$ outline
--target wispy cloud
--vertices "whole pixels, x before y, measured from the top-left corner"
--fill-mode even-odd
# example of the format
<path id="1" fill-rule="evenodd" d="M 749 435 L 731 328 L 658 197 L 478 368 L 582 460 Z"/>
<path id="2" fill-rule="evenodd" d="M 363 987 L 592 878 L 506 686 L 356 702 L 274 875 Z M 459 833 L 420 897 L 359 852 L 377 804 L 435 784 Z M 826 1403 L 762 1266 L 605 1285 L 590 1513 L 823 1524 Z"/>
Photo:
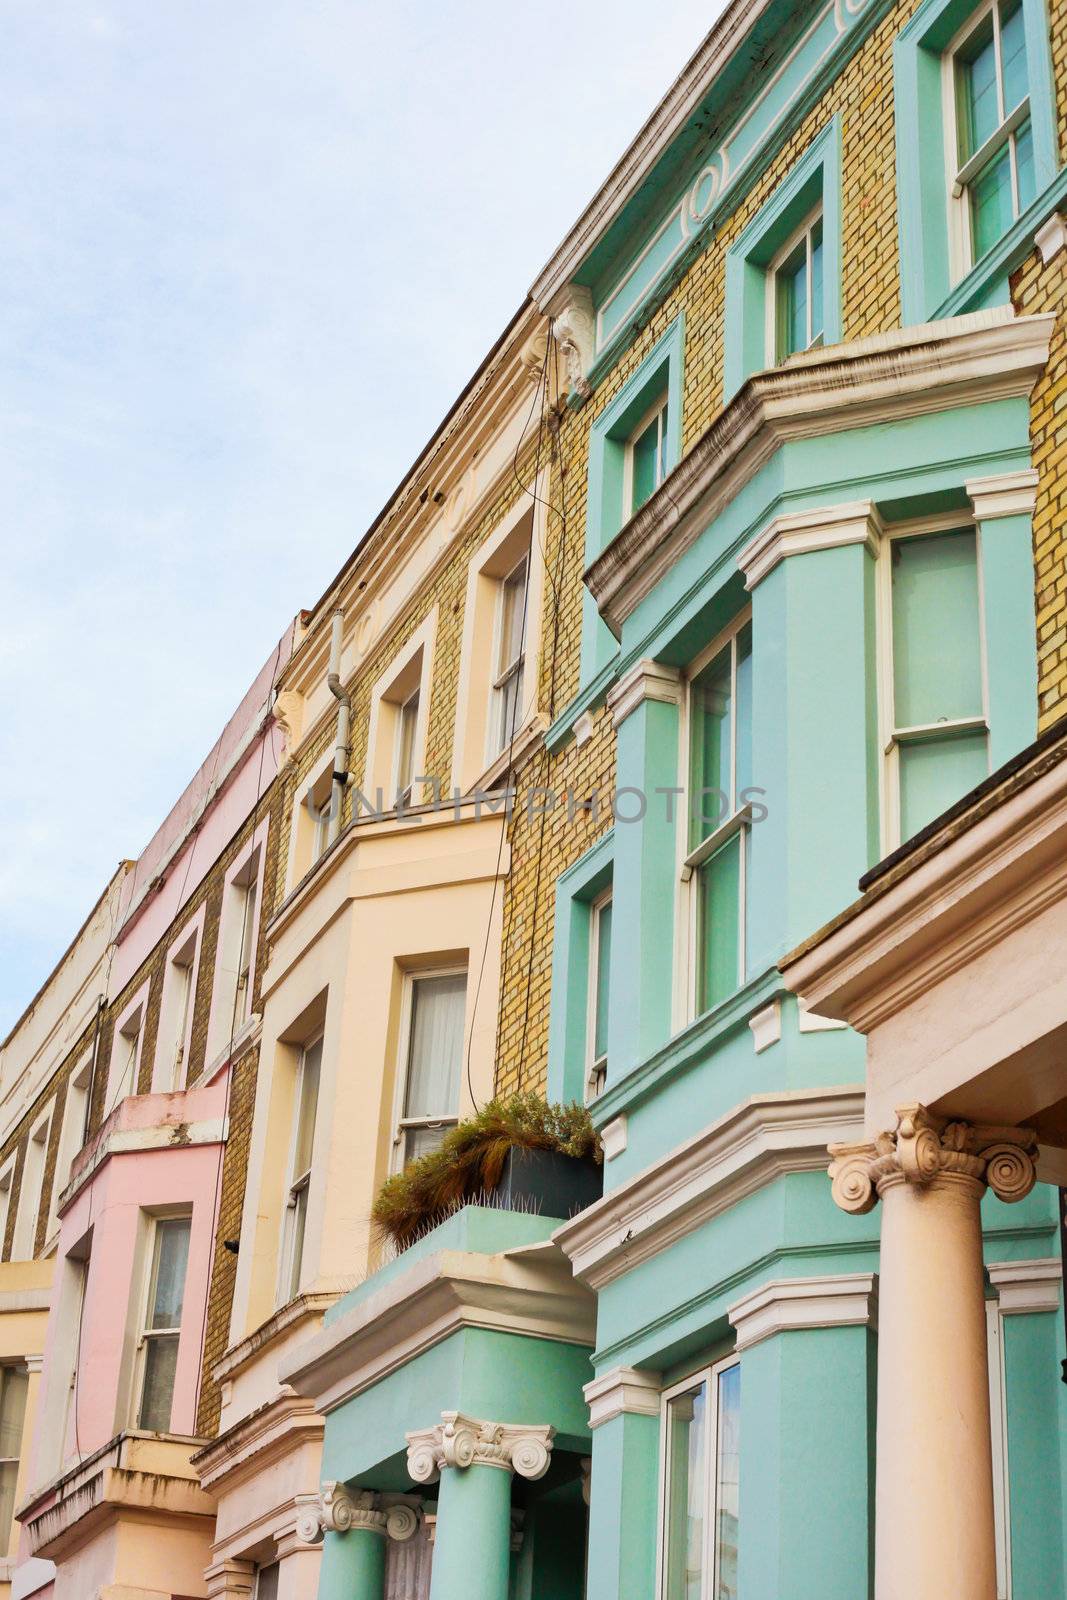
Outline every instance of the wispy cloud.
<path id="1" fill-rule="evenodd" d="M 362 0 L 188 0 L 172 5 L 4 2 L 0 94 L 0 416 L 4 716 L 0 720 L 0 1030 L 17 1015 L 121 858 L 138 852 L 198 764 L 289 617 L 322 590 L 523 296 L 529 281 L 712 21 L 697 1 L 545 0 L 534 14 L 479 0 L 372 5 Z"/>

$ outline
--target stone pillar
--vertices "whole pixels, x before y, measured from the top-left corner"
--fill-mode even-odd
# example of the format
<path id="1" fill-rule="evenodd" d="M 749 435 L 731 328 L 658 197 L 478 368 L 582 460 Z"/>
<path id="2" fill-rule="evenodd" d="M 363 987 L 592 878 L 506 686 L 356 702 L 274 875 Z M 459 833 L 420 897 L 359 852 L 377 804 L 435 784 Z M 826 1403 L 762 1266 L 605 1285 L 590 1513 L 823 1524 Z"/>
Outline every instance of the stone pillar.
<path id="1" fill-rule="evenodd" d="M 608 1049 L 609 1082 L 614 1082 L 671 1036 L 676 893 L 678 878 L 678 833 L 684 826 L 679 771 L 679 716 L 683 690 L 678 668 L 647 659 L 639 661 L 610 692 L 608 702 L 618 734 L 613 891 L 615 926 L 634 930 L 635 937 L 613 941 Z"/>
<path id="2" fill-rule="evenodd" d="M 417 1516 L 409 1505 L 383 1506 L 376 1494 L 369 1490 L 349 1491 L 344 1485 L 331 1481 L 323 1483 L 322 1491 L 299 1511 L 296 1534 L 305 1544 L 323 1543 L 318 1592 L 319 1600 L 382 1600 L 384 1592 L 386 1539 L 390 1537 L 404 1541 L 416 1531 Z"/>
<path id="3" fill-rule="evenodd" d="M 225 1558 L 210 1565 L 205 1572 L 205 1586 L 209 1600 L 248 1600 L 252 1596 L 255 1583 L 255 1564 L 248 1558 Z"/>
<path id="4" fill-rule="evenodd" d="M 972 1600 L 996 1600 L 995 1534 L 980 1204 L 987 1185 L 1004 1201 L 1022 1200 L 1033 1186 L 1036 1138 L 1032 1130 L 975 1126 L 934 1117 L 918 1104 L 898 1108 L 898 1127 L 868 1145 L 831 1146 L 834 1199 L 848 1212 L 866 1212 L 882 1200 L 879 1313 L 875 1575 L 875 1600 L 942 1600 L 951 1593 Z"/>
<path id="5" fill-rule="evenodd" d="M 548 1469 L 555 1430 L 550 1426 L 534 1427 L 488 1422 L 448 1410 L 436 1426 L 408 1434 L 408 1472 L 416 1483 L 440 1482 L 435 1529 L 430 1600 L 508 1600 L 512 1535 L 511 1508 L 511 1480 L 513 1471 L 530 1480 L 540 1479 Z"/>
<path id="6" fill-rule="evenodd" d="M 1029 469 L 969 481 L 966 486 L 979 529 L 978 553 L 982 590 L 987 598 L 983 617 L 990 734 L 990 769 L 995 770 L 1037 737 L 1037 654 L 1034 602 L 1032 519 L 1036 501 L 1037 471 Z"/>
<path id="7" fill-rule="evenodd" d="M 643 1369 L 618 1367 L 600 1375 L 584 1388 L 592 1434 L 591 1470 L 588 1481 L 589 1527 L 588 1552 L 589 1592 L 602 1600 L 646 1600 L 655 1593 L 656 1576 L 661 1374 Z"/>

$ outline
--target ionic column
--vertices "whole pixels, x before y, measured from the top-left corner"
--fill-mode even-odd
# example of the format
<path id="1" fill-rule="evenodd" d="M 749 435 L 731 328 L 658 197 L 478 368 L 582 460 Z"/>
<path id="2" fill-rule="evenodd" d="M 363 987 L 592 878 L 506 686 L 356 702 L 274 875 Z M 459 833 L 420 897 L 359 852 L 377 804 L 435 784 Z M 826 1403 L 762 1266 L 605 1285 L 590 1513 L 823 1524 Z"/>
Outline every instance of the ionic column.
<path id="1" fill-rule="evenodd" d="M 533 1427 L 486 1422 L 449 1410 L 435 1427 L 407 1434 L 409 1474 L 417 1484 L 439 1482 L 430 1600 L 508 1600 L 511 1544 L 511 1480 L 513 1471 L 530 1480 L 540 1479 L 548 1469 L 555 1430 L 550 1426 Z"/>
<path id="2" fill-rule="evenodd" d="M 847 1212 L 866 1212 L 882 1200 L 879 1312 L 875 1568 L 875 1600 L 941 1600 L 952 1594 L 971 1600 L 996 1600 L 993 1494 L 980 1204 L 987 1185 L 1004 1201 L 1022 1200 L 1034 1185 L 1033 1130 L 977 1126 L 934 1117 L 918 1104 L 898 1108 L 898 1128 L 867 1145 L 831 1146 L 834 1200 Z"/>
<path id="3" fill-rule="evenodd" d="M 296 1535 L 306 1544 L 323 1543 L 318 1592 L 319 1600 L 382 1600 L 384 1592 L 386 1539 L 390 1537 L 400 1540 L 410 1538 L 417 1528 L 417 1514 L 407 1505 L 382 1506 L 373 1491 L 349 1491 L 342 1483 L 325 1482 L 319 1495 L 311 1497 L 298 1516 Z"/>

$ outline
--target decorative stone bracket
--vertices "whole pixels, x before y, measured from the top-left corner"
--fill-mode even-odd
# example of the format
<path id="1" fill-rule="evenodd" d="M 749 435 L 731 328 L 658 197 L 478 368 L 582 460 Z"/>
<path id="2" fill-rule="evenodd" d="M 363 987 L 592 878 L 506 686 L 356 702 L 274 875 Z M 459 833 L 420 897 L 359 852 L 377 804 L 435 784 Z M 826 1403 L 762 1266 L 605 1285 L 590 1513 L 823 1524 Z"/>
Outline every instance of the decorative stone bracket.
<path id="1" fill-rule="evenodd" d="M 587 287 L 573 284 L 561 290 L 548 307 L 554 337 L 565 366 L 567 380 L 582 401 L 592 393 L 587 374 L 593 364 L 596 338 L 596 325 L 591 292 Z"/>
<path id="2" fill-rule="evenodd" d="M 538 1480 L 548 1471 L 555 1432 L 554 1427 L 504 1424 L 475 1419 L 456 1411 L 445 1411 L 440 1424 L 406 1434 L 408 1446 L 407 1462 L 409 1474 L 415 1482 L 429 1484 L 437 1480 L 443 1468 L 450 1467 L 462 1470 L 474 1465 L 490 1466 L 517 1473 L 528 1480 Z"/>
<path id="3" fill-rule="evenodd" d="M 915 1102 L 897 1109 L 897 1130 L 878 1135 L 874 1142 L 830 1145 L 833 1201 L 843 1210 L 857 1215 L 871 1210 L 888 1187 L 902 1182 L 925 1186 L 942 1177 L 955 1176 L 987 1185 L 1001 1200 L 1010 1203 L 1024 1199 L 1034 1186 L 1037 1136 L 1030 1128 L 988 1126 L 939 1118 Z"/>
<path id="4" fill-rule="evenodd" d="M 342 1483 L 324 1480 L 320 1494 L 298 1496 L 297 1537 L 307 1545 L 321 1543 L 326 1532 L 346 1533 L 353 1530 L 360 1530 L 401 1541 L 410 1539 L 418 1527 L 418 1516 L 413 1507 L 403 1503 L 382 1505 L 377 1494 L 368 1490 L 351 1492 Z"/>

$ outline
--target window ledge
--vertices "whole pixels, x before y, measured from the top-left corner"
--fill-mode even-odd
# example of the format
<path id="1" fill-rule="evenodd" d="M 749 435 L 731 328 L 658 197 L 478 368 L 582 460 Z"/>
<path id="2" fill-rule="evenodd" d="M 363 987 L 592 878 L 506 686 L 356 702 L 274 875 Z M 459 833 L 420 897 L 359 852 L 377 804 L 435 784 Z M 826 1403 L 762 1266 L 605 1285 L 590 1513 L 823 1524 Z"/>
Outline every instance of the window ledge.
<path id="1" fill-rule="evenodd" d="M 219 1076 L 224 1069 L 239 1059 L 243 1052 L 259 1039 L 262 1028 L 262 1016 L 255 1012 L 204 1068 L 195 1080 L 185 1086 L 185 1093 L 194 1088 L 207 1087 Z"/>
<path id="2" fill-rule="evenodd" d="M 1033 249 L 1035 233 L 1059 206 L 1067 192 L 1067 167 L 1064 167 L 1053 181 L 1023 214 L 1009 231 L 953 289 L 928 320 L 935 321 L 953 317 L 974 309 L 1000 278 L 1013 271 Z"/>
<path id="3" fill-rule="evenodd" d="M 719 1005 L 689 1024 L 652 1055 L 634 1067 L 618 1083 L 610 1084 L 589 1107 L 597 1131 L 620 1114 L 632 1112 L 666 1083 L 686 1072 L 722 1040 L 747 1026 L 750 1018 L 774 999 L 786 997 L 787 991 L 777 967 L 771 966 L 752 978 Z"/>
<path id="4" fill-rule="evenodd" d="M 478 791 L 491 792 L 500 787 L 510 775 L 518 772 L 545 741 L 546 723 L 540 712 L 535 711 L 516 732 L 509 746 L 501 752 L 479 777 L 464 790 L 466 796 Z"/>

